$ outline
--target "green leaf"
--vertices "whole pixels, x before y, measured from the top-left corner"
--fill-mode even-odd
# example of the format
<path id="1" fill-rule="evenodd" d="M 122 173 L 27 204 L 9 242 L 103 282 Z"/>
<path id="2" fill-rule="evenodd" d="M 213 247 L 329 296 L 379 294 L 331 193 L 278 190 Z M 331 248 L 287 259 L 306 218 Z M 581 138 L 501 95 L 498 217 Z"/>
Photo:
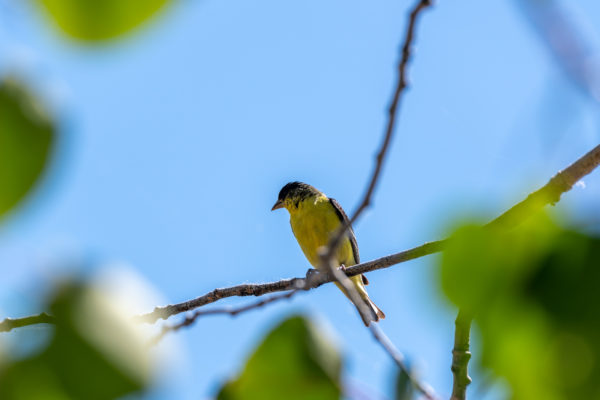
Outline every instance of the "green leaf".
<path id="1" fill-rule="evenodd" d="M 32 188 L 42 173 L 47 163 L 55 135 L 54 123 L 41 106 L 25 88 L 14 79 L 0 81 L 0 218 L 18 203 Z"/>
<path id="2" fill-rule="evenodd" d="M 121 35 L 140 25 L 159 12 L 171 0 L 35 0 L 46 12 L 63 32 L 75 39 L 91 42 L 107 40 Z"/>
<path id="3" fill-rule="evenodd" d="M 296 316 L 286 320 L 268 334 L 249 359 L 243 371 L 238 378 L 225 384 L 218 395 L 219 400 L 281 400 L 301 400 L 305 399 L 320 400 L 339 399 L 341 395 L 340 385 L 341 359 L 334 346 L 304 317 Z"/>
<path id="4" fill-rule="evenodd" d="M 600 397 L 600 306 L 600 238 L 560 228 L 546 220 L 537 220 L 509 231 L 470 227 L 461 228 L 452 238 L 442 257 L 440 274 L 442 286 L 448 298 L 464 311 L 472 315 L 481 332 L 482 344 L 481 366 L 492 370 L 508 382 L 514 399 L 586 399 Z"/>
<path id="5" fill-rule="evenodd" d="M 119 316 L 118 310 L 110 306 L 110 299 L 93 287 L 78 283 L 70 283 L 61 289 L 51 303 L 50 308 L 56 322 L 52 339 L 40 353 L 8 365 L 0 366 L 0 399 L 110 399 L 138 392 L 148 385 L 150 378 L 150 361 L 147 347 L 136 333 L 135 328 L 128 317 Z"/>

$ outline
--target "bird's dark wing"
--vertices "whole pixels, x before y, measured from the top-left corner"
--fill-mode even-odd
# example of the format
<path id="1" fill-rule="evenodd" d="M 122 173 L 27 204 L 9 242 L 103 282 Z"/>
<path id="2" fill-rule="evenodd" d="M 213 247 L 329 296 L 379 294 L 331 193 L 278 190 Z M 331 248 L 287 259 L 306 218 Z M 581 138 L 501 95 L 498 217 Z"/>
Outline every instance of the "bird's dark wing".
<path id="1" fill-rule="evenodd" d="M 356 239 L 352 227 L 350 227 L 348 231 L 348 235 L 350 240 L 355 262 L 355 263 L 360 264 L 360 259 L 359 252 Z M 330 198 L 329 200 L 341 222 L 345 224 L 349 222 L 349 219 L 343 210 L 340 204 L 334 199 Z"/>

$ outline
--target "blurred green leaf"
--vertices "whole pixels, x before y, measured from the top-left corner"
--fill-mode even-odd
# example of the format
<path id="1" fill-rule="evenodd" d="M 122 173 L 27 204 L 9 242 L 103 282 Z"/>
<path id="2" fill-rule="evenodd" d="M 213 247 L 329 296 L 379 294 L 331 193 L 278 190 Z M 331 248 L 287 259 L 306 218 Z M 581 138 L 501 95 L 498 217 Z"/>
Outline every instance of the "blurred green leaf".
<path id="1" fill-rule="evenodd" d="M 0 367 L 0 399 L 110 399 L 140 391 L 148 384 L 150 377 L 150 363 L 148 351 L 140 337 L 136 335 L 132 322 L 128 318 L 118 317 L 118 311 L 111 308 L 109 300 L 95 288 L 80 284 L 69 284 L 60 291 L 50 305 L 50 310 L 56 318 L 55 332 L 47 347 L 38 354 Z"/>
<path id="2" fill-rule="evenodd" d="M 442 286 L 446 294 L 459 308 L 473 315 L 482 335 L 482 366 L 490 369 L 507 380 L 511 387 L 513 399 L 583 399 L 600 398 L 600 273 L 600 238 L 562 229 L 546 220 L 536 220 L 509 231 L 497 230 L 467 226 L 457 231 L 443 255 L 440 273 Z"/>
<path id="3" fill-rule="evenodd" d="M 395 391 L 395 400 L 409 400 L 413 398 L 414 394 L 414 389 L 409 377 L 403 369 L 398 369 L 396 380 Z"/>
<path id="4" fill-rule="evenodd" d="M 35 0 L 48 14 L 62 31 L 75 39 L 92 42 L 110 39 L 123 34 L 138 26 L 153 16 L 171 0 Z"/>
<path id="5" fill-rule="evenodd" d="M 318 400 L 339 399 L 341 395 L 340 385 L 341 359 L 334 346 L 305 318 L 297 316 L 286 320 L 272 331 L 267 336 L 247 362 L 240 376 L 224 385 L 217 397 L 221 400 L 260 400 L 300 400 L 307 399 Z"/>
<path id="6" fill-rule="evenodd" d="M 40 176 L 48 160 L 55 134 L 54 124 L 41 106 L 25 88 L 15 80 L 9 79 L 0 82 L 0 217 L 12 208 L 29 192 L 36 181 Z"/>

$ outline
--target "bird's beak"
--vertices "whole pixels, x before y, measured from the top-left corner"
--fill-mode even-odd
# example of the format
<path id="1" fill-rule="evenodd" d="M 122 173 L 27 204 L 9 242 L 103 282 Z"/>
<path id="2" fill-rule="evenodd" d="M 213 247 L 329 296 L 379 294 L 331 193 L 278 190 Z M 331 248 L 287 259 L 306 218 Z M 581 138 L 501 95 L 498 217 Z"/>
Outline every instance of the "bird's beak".
<path id="1" fill-rule="evenodd" d="M 272 211 L 276 210 L 277 209 L 283 208 L 284 206 L 283 202 L 280 200 L 278 200 L 274 205 L 271 210 Z"/>

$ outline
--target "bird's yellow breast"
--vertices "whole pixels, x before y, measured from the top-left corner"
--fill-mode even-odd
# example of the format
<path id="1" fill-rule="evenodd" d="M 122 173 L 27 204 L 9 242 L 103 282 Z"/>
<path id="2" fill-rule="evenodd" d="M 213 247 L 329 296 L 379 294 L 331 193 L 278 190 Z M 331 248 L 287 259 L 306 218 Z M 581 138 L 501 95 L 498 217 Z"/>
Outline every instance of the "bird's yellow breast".
<path id="1" fill-rule="evenodd" d="M 299 202 L 297 207 L 290 207 L 290 221 L 293 232 L 302 250 L 312 266 L 317 267 L 319 264 L 319 249 L 327 245 L 331 237 L 337 230 L 341 226 L 341 222 L 333 206 L 326 196 L 318 196 L 309 198 Z M 338 265 L 343 264 L 347 266 L 354 265 L 355 262 L 350 241 L 347 237 L 343 242 L 338 251 L 337 256 Z"/>

